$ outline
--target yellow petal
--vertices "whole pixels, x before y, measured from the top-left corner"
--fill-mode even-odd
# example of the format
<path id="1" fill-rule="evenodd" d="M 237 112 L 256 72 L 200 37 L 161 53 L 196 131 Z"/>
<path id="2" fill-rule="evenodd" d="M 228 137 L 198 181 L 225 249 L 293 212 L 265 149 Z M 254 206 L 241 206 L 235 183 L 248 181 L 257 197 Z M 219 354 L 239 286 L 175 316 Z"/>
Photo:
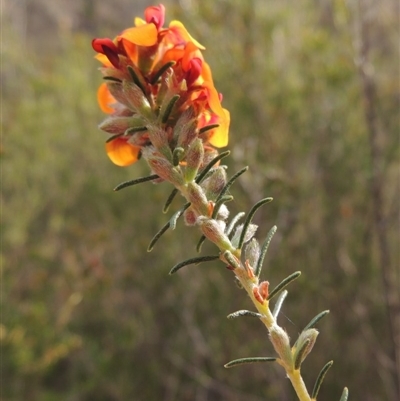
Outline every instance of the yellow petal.
<path id="1" fill-rule="evenodd" d="M 135 17 L 134 19 L 134 23 L 136 27 L 139 26 L 145 25 L 146 23 L 146 21 L 139 17 Z"/>
<path id="2" fill-rule="evenodd" d="M 195 44 L 198 48 L 203 50 L 206 48 L 202 45 L 191 36 L 184 26 L 180 21 L 174 20 L 169 25 L 169 29 L 179 34 L 179 36 L 187 42 L 191 42 Z"/>
<path id="3" fill-rule="evenodd" d="M 146 47 L 156 45 L 157 41 L 158 34 L 156 26 L 151 23 L 126 29 L 119 37 L 127 40 L 137 45 L 146 46 Z"/>
<path id="4" fill-rule="evenodd" d="M 104 54 L 99 53 L 95 56 L 95 60 L 96 59 L 102 63 L 104 67 L 113 67 L 107 56 Z"/>
<path id="5" fill-rule="evenodd" d="M 113 163 L 119 166 L 128 166 L 136 162 L 138 158 L 140 151 L 140 147 L 129 144 L 125 138 L 124 139 L 120 138 L 117 138 L 107 143 L 106 144 L 106 151 L 108 156 Z"/>
<path id="6" fill-rule="evenodd" d="M 215 130 L 209 141 L 210 144 L 218 148 L 224 147 L 228 145 L 229 136 L 230 114 L 228 110 L 224 109 L 222 109 L 223 113 L 220 117 L 219 122 L 218 120 L 219 127 L 215 129 Z"/>

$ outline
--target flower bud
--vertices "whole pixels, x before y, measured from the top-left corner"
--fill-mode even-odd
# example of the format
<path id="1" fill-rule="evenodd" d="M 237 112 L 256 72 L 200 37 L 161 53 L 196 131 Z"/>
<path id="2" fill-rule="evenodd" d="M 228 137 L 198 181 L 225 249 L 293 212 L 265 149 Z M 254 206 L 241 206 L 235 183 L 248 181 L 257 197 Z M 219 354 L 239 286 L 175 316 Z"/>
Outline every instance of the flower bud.
<path id="1" fill-rule="evenodd" d="M 185 171 L 185 181 L 189 182 L 194 180 L 198 172 L 199 168 L 202 163 L 204 155 L 204 149 L 202 141 L 197 137 L 191 144 L 188 149 L 186 157 L 186 161 L 187 165 Z"/>
<path id="2" fill-rule="evenodd" d="M 208 178 L 201 184 L 210 200 L 215 200 L 226 185 L 227 179 L 225 168 L 221 167 L 217 167 L 214 171 L 209 178 Z"/>
<path id="3" fill-rule="evenodd" d="M 210 210 L 209 203 L 201 187 L 197 184 L 193 182 L 189 182 L 187 185 L 187 199 L 191 203 L 198 213 L 204 216 L 210 216 Z"/>
<path id="4" fill-rule="evenodd" d="M 150 124 L 146 127 L 148 128 L 148 133 L 150 141 L 155 148 L 161 153 L 170 161 L 172 161 L 172 152 L 169 146 L 168 139 L 168 133 L 163 129 L 156 125 Z"/>
<path id="5" fill-rule="evenodd" d="M 184 147 L 182 148 L 187 148 L 191 143 L 197 136 L 197 121 L 194 115 L 194 111 L 192 107 L 190 107 L 182 113 L 178 120 L 174 129 L 174 137 L 177 141 L 177 146 Z"/>
<path id="6" fill-rule="evenodd" d="M 143 156 L 147 161 L 153 172 L 163 179 L 173 184 L 174 186 L 179 187 L 184 185 L 184 179 L 179 167 L 174 167 L 169 161 L 164 158 L 154 150 L 154 148 L 149 147 L 145 147 L 142 152 Z"/>
<path id="7" fill-rule="evenodd" d="M 183 218 L 184 216 L 184 221 L 187 226 L 192 226 L 196 224 L 197 222 L 197 216 L 193 209 L 192 208 L 188 208 L 184 213 Z"/>
<path id="8" fill-rule="evenodd" d="M 299 369 L 302 363 L 311 351 L 316 341 L 316 339 L 319 333 L 317 329 L 312 328 L 302 332 L 299 337 L 293 349 L 293 355 L 295 363 L 295 369 Z"/>
<path id="9" fill-rule="evenodd" d="M 129 108 L 145 118 L 150 120 L 154 119 L 154 115 L 148 100 L 141 89 L 137 85 L 132 82 L 125 80 L 122 84 L 122 92 L 125 99 L 125 105 Z"/>
<path id="10" fill-rule="evenodd" d="M 277 352 L 287 369 L 291 370 L 293 365 L 292 355 L 290 347 L 290 341 L 288 336 L 286 332 L 282 328 L 275 324 L 270 328 L 270 338 L 276 352 Z"/>
<path id="11" fill-rule="evenodd" d="M 135 128 L 144 127 L 144 123 L 142 119 L 137 117 L 118 117 L 112 116 L 103 121 L 99 126 L 99 129 L 111 134 L 121 134 L 125 133 L 128 129 Z"/>
<path id="12" fill-rule="evenodd" d="M 221 226 L 216 220 L 212 219 L 202 216 L 198 217 L 198 223 L 204 236 L 212 242 L 216 244 L 221 250 L 228 251 L 232 251 L 234 250 L 227 235 L 224 233 L 224 229 Z"/>

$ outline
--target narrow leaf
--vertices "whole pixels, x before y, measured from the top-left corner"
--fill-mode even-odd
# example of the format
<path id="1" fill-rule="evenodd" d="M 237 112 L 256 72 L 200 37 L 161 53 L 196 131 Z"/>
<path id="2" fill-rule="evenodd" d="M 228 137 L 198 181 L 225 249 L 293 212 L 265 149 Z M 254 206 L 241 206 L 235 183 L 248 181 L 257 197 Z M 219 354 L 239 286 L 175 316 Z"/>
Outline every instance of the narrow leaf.
<path id="1" fill-rule="evenodd" d="M 180 95 L 176 94 L 169 100 L 169 101 L 165 108 L 165 109 L 162 113 L 161 117 L 161 121 L 164 125 L 167 122 L 168 118 L 169 118 L 174 106 L 179 99 L 180 99 Z"/>
<path id="2" fill-rule="evenodd" d="M 325 364 L 325 365 L 321 370 L 316 380 L 312 393 L 312 399 L 316 399 L 325 376 L 330 368 L 333 364 L 333 361 L 329 361 L 329 362 Z M 348 399 L 346 397 L 346 399 L 344 401 Z M 342 399 L 339 401 L 343 401 Z"/>
<path id="3" fill-rule="evenodd" d="M 171 67 L 175 64 L 175 61 L 169 61 L 169 62 L 163 65 L 154 75 L 150 81 L 150 85 L 154 85 L 164 73 L 165 72 Z"/>
<path id="4" fill-rule="evenodd" d="M 103 79 L 107 81 L 109 81 L 121 83 L 122 81 L 121 79 L 111 76 L 104 76 Z"/>
<path id="5" fill-rule="evenodd" d="M 304 358 L 303 356 L 304 356 L 309 347 L 311 341 L 309 340 L 311 339 L 308 339 L 304 341 L 303 342 L 300 349 L 296 350 L 296 354 L 294 364 L 295 371 L 299 369 Z"/>
<path id="6" fill-rule="evenodd" d="M 260 318 L 263 316 L 259 313 L 253 312 L 254 311 L 244 310 L 239 310 L 228 315 L 227 318 L 229 319 L 233 319 L 239 317 L 245 316 L 248 317 L 253 317 Z"/>
<path id="7" fill-rule="evenodd" d="M 178 211 L 172 216 L 169 222 L 172 230 L 175 230 L 177 221 L 178 219 L 190 205 L 190 202 L 188 202 Z"/>
<path id="8" fill-rule="evenodd" d="M 240 262 L 230 251 L 226 251 L 223 253 L 223 257 L 229 264 L 231 266 L 235 269 L 240 268 Z"/>
<path id="9" fill-rule="evenodd" d="M 165 232 L 170 228 L 171 224 L 176 224 L 177 219 L 179 218 L 190 205 L 190 203 L 186 203 L 182 209 L 181 209 L 176 213 L 174 215 L 156 234 L 152 239 L 147 249 L 148 252 L 151 252 L 154 247 L 156 243 Z"/>
<path id="10" fill-rule="evenodd" d="M 273 314 L 274 318 L 276 319 L 279 314 L 280 310 L 285 299 L 288 294 L 288 290 L 284 290 L 279 296 L 274 307 Z"/>
<path id="11" fill-rule="evenodd" d="M 174 199 L 178 192 L 179 191 L 175 188 L 171 193 L 168 198 L 163 208 L 163 213 L 166 213 L 168 211 L 169 207 Z"/>
<path id="12" fill-rule="evenodd" d="M 260 256 L 257 263 L 255 270 L 255 274 L 258 278 L 259 277 L 261 272 L 264 260 L 269 247 L 269 245 L 273 237 L 277 230 L 277 226 L 273 226 L 268 233 L 266 238 L 261 248 Z"/>
<path id="13" fill-rule="evenodd" d="M 252 363 L 268 362 L 272 362 L 276 361 L 277 358 L 273 357 L 250 357 L 246 358 L 242 358 L 234 360 L 231 361 L 224 365 L 225 368 L 229 368 L 240 365 Z"/>
<path id="14" fill-rule="evenodd" d="M 203 235 L 202 235 L 199 240 L 196 246 L 196 251 L 199 253 L 201 250 L 202 246 L 206 239 L 207 238 Z"/>
<path id="15" fill-rule="evenodd" d="M 315 326 L 317 322 L 327 315 L 330 311 L 329 310 L 325 310 L 317 315 L 307 324 L 303 330 L 304 331 Z"/>
<path id="16" fill-rule="evenodd" d="M 340 401 L 347 401 L 348 399 L 349 392 L 347 387 L 345 387 L 343 391 L 341 396 Z"/>
<path id="17" fill-rule="evenodd" d="M 199 134 L 201 134 L 208 131 L 212 129 L 218 128 L 219 126 L 219 124 L 213 124 L 206 126 L 202 127 L 199 131 Z"/>
<path id="18" fill-rule="evenodd" d="M 137 132 L 142 132 L 147 131 L 147 127 L 145 126 L 140 126 L 136 127 L 131 127 L 125 130 L 124 135 L 124 136 L 128 136 L 132 135 Z"/>
<path id="19" fill-rule="evenodd" d="M 146 90 L 143 83 L 138 74 L 140 73 L 136 71 L 135 70 L 130 64 L 129 66 L 128 64 L 127 69 L 134 83 L 142 90 L 143 94 L 146 94 Z"/>
<path id="20" fill-rule="evenodd" d="M 225 230 L 225 233 L 229 236 L 231 233 L 233 229 L 237 223 L 245 214 L 245 212 L 240 212 L 233 218 Z"/>
<path id="21" fill-rule="evenodd" d="M 108 143 L 119 137 L 120 137 L 124 134 L 122 132 L 121 134 L 117 134 L 112 136 L 108 138 L 105 142 Z"/>
<path id="22" fill-rule="evenodd" d="M 298 271 L 289 276 L 285 279 L 272 290 L 269 295 L 267 299 L 268 300 L 270 300 L 276 295 L 289 284 L 296 279 L 302 274 L 300 273 L 302 272 Z"/>
<path id="23" fill-rule="evenodd" d="M 245 221 L 244 225 L 239 242 L 238 247 L 238 249 L 241 249 L 243 245 L 247 230 L 257 210 L 263 205 L 267 203 L 269 203 L 274 199 L 270 197 L 261 200 L 254 205 L 250 211 Z"/>
<path id="24" fill-rule="evenodd" d="M 170 226 L 170 222 L 167 222 L 156 234 L 152 239 L 147 249 L 148 252 L 151 252 L 154 247 L 154 246 L 156 243 L 160 238 L 168 229 Z"/>
<path id="25" fill-rule="evenodd" d="M 233 196 L 229 195 L 226 195 L 220 199 L 215 203 L 212 215 L 212 218 L 215 219 L 217 215 L 220 208 L 224 203 L 229 202 L 233 200 Z"/>
<path id="26" fill-rule="evenodd" d="M 198 264 L 203 262 L 212 261 L 218 259 L 219 259 L 219 255 L 211 255 L 209 256 L 204 256 L 188 259 L 175 265 L 170 271 L 169 274 L 171 275 L 175 273 L 180 269 L 185 266 L 192 264 Z"/>
<path id="27" fill-rule="evenodd" d="M 229 181 L 226 184 L 219 195 L 216 201 L 220 198 L 222 198 L 227 192 L 233 183 L 244 173 L 248 170 L 248 167 L 244 167 L 231 177 Z"/>
<path id="28" fill-rule="evenodd" d="M 204 179 L 207 174 L 215 164 L 223 158 L 227 157 L 230 153 L 230 151 L 226 151 L 221 153 L 212 160 L 207 165 L 196 178 L 195 182 L 198 184 Z"/>
<path id="29" fill-rule="evenodd" d="M 126 181 L 118 185 L 114 188 L 114 191 L 118 191 L 127 187 L 131 186 L 145 182 L 154 180 L 160 177 L 156 174 L 148 176 L 139 178 L 132 180 Z"/>

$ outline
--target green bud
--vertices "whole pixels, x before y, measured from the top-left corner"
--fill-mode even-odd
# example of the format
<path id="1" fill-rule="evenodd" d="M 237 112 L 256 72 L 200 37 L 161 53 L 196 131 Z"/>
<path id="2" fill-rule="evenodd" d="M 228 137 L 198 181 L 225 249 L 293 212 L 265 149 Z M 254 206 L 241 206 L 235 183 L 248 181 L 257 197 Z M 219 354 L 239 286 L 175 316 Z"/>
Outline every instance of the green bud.
<path id="1" fill-rule="evenodd" d="M 319 333 L 316 329 L 312 328 L 302 332 L 299 337 L 293 349 L 293 355 L 295 363 L 295 369 L 299 369 L 302 363 L 311 351 L 316 341 L 316 339 Z"/>

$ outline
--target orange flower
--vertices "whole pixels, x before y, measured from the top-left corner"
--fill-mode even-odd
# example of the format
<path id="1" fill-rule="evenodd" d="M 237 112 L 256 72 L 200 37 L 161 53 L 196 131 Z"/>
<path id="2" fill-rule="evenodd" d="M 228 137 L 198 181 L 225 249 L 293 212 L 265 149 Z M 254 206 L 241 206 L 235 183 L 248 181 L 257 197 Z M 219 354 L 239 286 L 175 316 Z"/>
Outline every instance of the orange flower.
<path id="1" fill-rule="evenodd" d="M 229 112 L 221 107 L 221 98 L 214 86 L 210 67 L 204 60 L 201 51 L 205 49 L 199 42 L 192 37 L 180 21 L 172 21 L 167 28 L 163 27 L 165 16 L 165 7 L 162 4 L 146 8 L 144 15 L 145 19 L 135 18 L 135 26 L 125 30 L 113 40 L 105 38 L 93 39 L 92 46 L 97 53 L 96 57 L 103 65 L 101 70 L 106 80 L 98 89 L 98 102 L 103 112 L 110 114 L 110 119 L 120 117 L 134 117 L 140 119 L 142 112 L 146 113 L 144 120 L 151 123 L 152 118 L 157 119 L 158 114 L 168 112 L 167 116 L 161 116 L 168 146 L 173 150 L 174 140 L 170 134 L 182 113 L 189 108 L 194 109 L 199 129 L 215 124 L 219 126 L 205 131 L 201 136 L 203 143 L 218 147 L 226 146 L 228 142 Z M 110 158 L 115 164 L 123 166 L 131 164 L 139 159 L 141 147 L 151 145 L 145 123 L 143 127 L 134 127 L 123 132 L 117 132 L 107 144 L 106 149 Z M 170 102 L 173 98 L 178 99 L 171 107 Z M 130 141 L 131 134 L 136 136 Z M 127 92 L 135 89 L 135 93 Z M 145 109 L 139 107 L 141 103 Z"/>
<path id="2" fill-rule="evenodd" d="M 136 162 L 139 158 L 141 148 L 137 146 L 129 144 L 126 138 L 116 138 L 106 143 L 106 150 L 107 154 L 113 163 L 119 166 L 128 166 Z"/>
<path id="3" fill-rule="evenodd" d="M 102 83 L 98 89 L 97 93 L 97 97 L 98 101 L 100 107 L 103 112 L 109 114 L 114 112 L 115 110 L 109 105 L 117 103 L 116 102 L 116 100 L 111 94 L 106 83 Z"/>

